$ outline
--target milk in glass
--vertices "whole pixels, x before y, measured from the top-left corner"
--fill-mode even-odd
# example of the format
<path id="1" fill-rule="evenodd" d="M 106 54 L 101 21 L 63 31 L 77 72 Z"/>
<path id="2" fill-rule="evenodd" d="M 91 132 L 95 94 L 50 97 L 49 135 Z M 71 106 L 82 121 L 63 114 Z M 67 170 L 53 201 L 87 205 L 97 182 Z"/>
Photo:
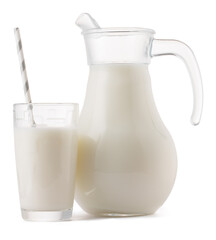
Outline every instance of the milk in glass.
<path id="1" fill-rule="evenodd" d="M 14 129 L 15 143 L 15 148 L 20 200 L 22 210 L 41 211 L 58 211 L 73 208 L 74 188 L 74 182 L 76 167 L 77 143 L 77 132 L 71 128 L 63 127 L 43 127 L 37 126 L 28 128 L 22 127 Z"/>

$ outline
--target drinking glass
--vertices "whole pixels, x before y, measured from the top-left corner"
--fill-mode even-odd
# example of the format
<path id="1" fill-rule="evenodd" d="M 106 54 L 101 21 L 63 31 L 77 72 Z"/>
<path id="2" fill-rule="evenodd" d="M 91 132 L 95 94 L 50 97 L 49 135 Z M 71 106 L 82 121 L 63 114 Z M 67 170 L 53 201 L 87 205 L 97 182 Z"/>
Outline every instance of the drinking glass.
<path id="1" fill-rule="evenodd" d="M 70 220 L 72 217 L 72 212 L 74 197 L 75 178 L 77 155 L 77 126 L 79 111 L 78 104 L 71 103 L 65 104 L 60 103 L 56 104 L 52 103 L 51 104 L 42 103 L 38 104 L 16 104 L 13 106 L 14 126 L 15 154 L 21 211 L 23 219 L 35 221 L 53 221 Z"/>

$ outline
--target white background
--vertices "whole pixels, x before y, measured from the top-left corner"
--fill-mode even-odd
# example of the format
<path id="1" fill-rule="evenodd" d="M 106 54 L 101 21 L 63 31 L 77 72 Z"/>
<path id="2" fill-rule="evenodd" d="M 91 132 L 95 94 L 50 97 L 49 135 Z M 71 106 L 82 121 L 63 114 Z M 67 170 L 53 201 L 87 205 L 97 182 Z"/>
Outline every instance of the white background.
<path id="1" fill-rule="evenodd" d="M 216 129 L 216 63 L 215 59 L 216 49 L 216 26 L 215 1 L 211 0 L 200 1 L 196 0 L 153 0 L 149 1 L 127 0 L 81 0 L 77 1 L 69 0 L 39 0 L 35 1 L 7 0 L 0 0 L 0 109 L 1 113 L 0 136 L 0 239 L 20 239 L 24 240 L 47 239 L 144 239 L 152 240 L 161 239 L 171 240 L 186 239 L 216 239 L 215 223 L 216 207 L 216 143 L 215 139 Z M 185 41 L 193 50 L 199 63 L 203 79 L 205 100 L 202 120 L 199 126 L 193 127 L 189 121 L 192 110 L 192 91 L 189 76 L 183 63 L 175 57 L 162 57 L 154 58 L 149 68 L 152 80 L 154 97 L 159 111 L 175 142 L 178 155 L 178 172 L 174 189 L 165 204 L 152 216 L 132 218 L 100 219 L 87 215 L 76 205 L 74 211 L 74 220 L 70 222 L 44 223 L 25 222 L 21 218 L 16 177 L 13 138 L 12 103 L 24 102 L 24 98 L 13 31 L 13 27 L 20 27 L 33 102 L 78 102 L 81 108 L 83 104 L 88 74 L 84 44 L 80 31 L 73 23 L 81 12 L 89 12 L 104 27 L 145 27 L 155 29 L 157 38 L 171 38 Z"/>

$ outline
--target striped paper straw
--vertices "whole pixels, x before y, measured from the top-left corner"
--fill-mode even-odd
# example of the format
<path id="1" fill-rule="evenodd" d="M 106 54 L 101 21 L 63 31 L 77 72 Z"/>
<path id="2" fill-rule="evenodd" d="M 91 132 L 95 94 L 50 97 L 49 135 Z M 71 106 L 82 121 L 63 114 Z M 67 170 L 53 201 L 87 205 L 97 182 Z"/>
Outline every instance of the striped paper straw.
<path id="1" fill-rule="evenodd" d="M 29 86 L 27 74 L 26 69 L 26 65 L 25 63 L 23 51 L 21 39 L 19 28 L 15 28 L 14 31 L 17 47 L 18 59 L 19 59 L 21 74 L 23 83 L 25 98 L 27 103 L 29 103 L 30 116 L 32 121 L 32 125 L 35 125 L 34 116 L 33 118 L 33 113 L 32 109 L 33 109 L 31 102 L 32 103 Z"/>

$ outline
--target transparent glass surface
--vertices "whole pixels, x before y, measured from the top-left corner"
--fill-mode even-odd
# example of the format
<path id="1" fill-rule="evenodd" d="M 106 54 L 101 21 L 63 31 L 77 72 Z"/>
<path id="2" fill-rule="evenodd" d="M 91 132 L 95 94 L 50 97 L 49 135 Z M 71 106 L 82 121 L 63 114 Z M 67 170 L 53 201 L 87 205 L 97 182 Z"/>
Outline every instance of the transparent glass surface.
<path id="1" fill-rule="evenodd" d="M 53 221 L 70 220 L 72 216 L 72 212 L 74 197 L 75 178 L 77 155 L 77 136 L 78 104 L 15 104 L 13 109 L 14 117 L 14 130 L 15 152 L 19 192 L 21 211 L 23 219 L 35 221 Z"/>
<path id="2" fill-rule="evenodd" d="M 87 54 L 88 64 L 91 65 L 95 64 L 126 63 L 150 63 L 151 55 L 150 56 L 151 47 L 151 43 L 153 39 L 154 31 L 150 29 L 138 28 L 105 28 L 103 29 L 94 29 L 83 32 L 83 36 L 84 36 Z"/>

